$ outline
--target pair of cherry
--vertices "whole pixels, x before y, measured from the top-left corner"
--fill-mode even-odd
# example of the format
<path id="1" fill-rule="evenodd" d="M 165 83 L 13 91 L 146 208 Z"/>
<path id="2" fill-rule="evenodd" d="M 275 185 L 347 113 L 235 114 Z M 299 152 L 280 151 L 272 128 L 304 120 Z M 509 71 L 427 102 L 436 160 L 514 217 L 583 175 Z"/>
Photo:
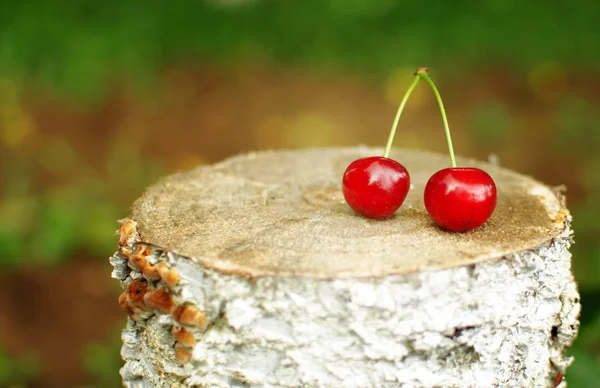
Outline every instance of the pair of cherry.
<path id="1" fill-rule="evenodd" d="M 428 180 L 424 193 L 424 204 L 429 215 L 440 227 L 453 231 L 462 232 L 476 228 L 485 223 L 493 213 L 496 203 L 496 186 L 491 176 L 481 169 L 469 167 L 458 168 L 456 164 L 446 114 L 439 92 L 428 74 L 427 68 L 420 68 L 415 74 L 415 78 L 402 100 L 395 118 L 383 156 L 376 156 L 358 159 L 350 164 L 344 174 L 342 184 L 343 194 L 349 206 L 361 215 L 370 218 L 382 218 L 390 216 L 399 208 L 405 199 L 410 188 L 410 175 L 403 165 L 388 157 L 400 116 L 410 95 L 421 79 L 425 80 L 432 88 L 441 111 L 450 155 L 451 167 L 438 171 Z"/>

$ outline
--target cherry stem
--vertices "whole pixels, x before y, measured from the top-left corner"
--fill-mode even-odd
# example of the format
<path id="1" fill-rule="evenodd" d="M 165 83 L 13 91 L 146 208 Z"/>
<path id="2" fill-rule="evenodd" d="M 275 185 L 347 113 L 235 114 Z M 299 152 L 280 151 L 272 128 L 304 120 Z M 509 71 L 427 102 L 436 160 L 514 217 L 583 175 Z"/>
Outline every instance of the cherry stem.
<path id="1" fill-rule="evenodd" d="M 423 79 L 430 85 L 437 100 L 441 113 L 445 130 L 450 159 L 451 167 L 454 168 L 456 167 L 456 163 L 448 122 L 446 114 L 442 100 L 438 90 L 434 83 L 428 75 L 426 71 L 418 72 L 418 76 Z"/>
<path id="2" fill-rule="evenodd" d="M 385 149 L 382 157 L 388 158 L 390 153 L 398 124 L 400 118 L 405 105 L 412 92 L 415 88 L 419 82 L 421 78 L 415 73 L 415 78 L 405 94 L 400 104 L 395 117 Z"/>

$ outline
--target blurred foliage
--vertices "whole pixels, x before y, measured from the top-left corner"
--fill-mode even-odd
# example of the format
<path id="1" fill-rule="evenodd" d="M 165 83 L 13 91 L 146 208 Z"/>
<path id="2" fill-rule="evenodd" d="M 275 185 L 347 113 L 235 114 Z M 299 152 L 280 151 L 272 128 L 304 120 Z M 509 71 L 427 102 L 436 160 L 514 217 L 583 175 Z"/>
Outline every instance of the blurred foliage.
<path id="1" fill-rule="evenodd" d="M 164 172 L 160 163 L 151 160 L 143 161 L 134 144 L 122 138 L 118 138 L 109 143 L 103 171 L 98 171 L 80 160 L 70 144 L 60 140 L 39 141 L 40 149 L 25 160 L 22 154 L 0 146 L 0 150 L 4 150 L 0 180 L 0 186 L 4 189 L 0 199 L 0 263 L 5 269 L 36 264 L 51 265 L 63 263 L 80 250 L 102 257 L 115 249 L 115 232 L 118 228 L 116 221 L 127 213 L 128 202 Z M 56 173 L 67 182 L 39 187 L 39 173 Z M 47 159 L 50 152 L 53 156 L 50 163 Z"/>
<path id="2" fill-rule="evenodd" d="M 573 248 L 574 257 L 580 260 L 574 260 L 575 270 L 579 284 L 583 291 L 600 291 L 600 224 L 596 218 L 600 213 L 600 160 L 600 131 L 598 131 L 598 122 L 600 122 L 600 114 L 597 103 L 579 97 L 567 96 L 555 112 L 554 121 L 555 125 L 552 138 L 555 151 L 583 160 L 579 180 L 585 186 L 586 194 L 584 199 L 571 207 L 574 218 L 574 226 L 576 233 L 576 243 Z M 600 306 L 597 308 L 592 305 L 593 313 L 600 312 Z"/>
<path id="3" fill-rule="evenodd" d="M 570 353 L 576 360 L 568 370 L 567 379 L 569 387 L 583 388 L 595 386 L 596 384 L 598 367 L 600 364 L 600 315 L 597 315 L 593 320 L 582 325 L 577 339 Z"/>
<path id="4" fill-rule="evenodd" d="M 597 102 L 593 102 L 578 96 L 567 96 L 562 102 L 555 113 L 555 123 L 556 127 L 553 139 L 556 151 L 580 155 L 582 152 L 589 155 L 597 153 L 600 148 L 600 131 L 598 131 L 598 125 L 600 118 L 600 112 L 598 111 Z M 596 178 L 594 184 L 600 185 L 600 178 Z"/>
<path id="5" fill-rule="evenodd" d="M 579 66 L 595 66 L 600 64 L 600 51 L 594 43 L 600 36 L 594 17 L 600 12 L 600 3 L 588 1 L 583 5 L 574 6 L 565 1 L 554 3 L 541 0 L 522 2 L 507 0 L 465 1 L 459 7 L 453 2 L 441 2 L 426 7 L 418 2 L 383 0 L 309 0 L 299 1 L 255 0 L 182 0 L 174 2 L 151 0 L 136 0 L 109 3 L 89 0 L 73 0 L 67 5 L 55 0 L 35 3 L 6 1 L 0 5 L 0 74 L 27 81 L 32 80 L 55 91 L 90 96 L 99 96 L 114 77 L 122 77 L 143 87 L 153 80 L 156 70 L 172 63 L 221 59 L 230 62 L 250 58 L 313 67 L 371 71 L 379 74 L 390 71 L 400 64 L 424 64 L 435 65 L 455 63 L 454 58 L 461 57 L 461 63 L 478 64 L 492 58 L 519 66 L 530 67 L 542 61 L 550 61 Z"/>
<path id="6" fill-rule="evenodd" d="M 37 358 L 35 354 L 28 353 L 16 358 L 10 358 L 1 347 L 0 350 L 0 386 L 14 388 L 27 387 L 30 383 L 36 379 L 39 370 Z"/>
<path id="7" fill-rule="evenodd" d="M 97 178 L 90 177 L 62 186 L 55 187 L 42 192 L 30 192 L 21 197 L 6 196 L 0 203 L 0 265 L 6 268 L 36 264 L 50 265 L 62 263 L 70 258 L 74 252 L 84 250 L 98 256 L 104 256 L 115 248 L 115 238 L 114 233 L 118 227 L 116 220 L 127 214 L 126 205 L 119 206 L 111 195 L 109 187 Z M 10 186 L 12 181 L 6 180 L 4 184 Z M 145 185 L 141 185 L 136 192 L 140 192 Z"/>
<path id="8" fill-rule="evenodd" d="M 86 370 L 91 377 L 91 382 L 92 386 L 100 388 L 121 387 L 122 383 L 121 378 L 118 371 L 123 365 L 120 355 L 121 345 L 122 347 L 121 332 L 122 328 L 120 325 L 113 333 L 110 340 L 103 342 L 97 342 L 88 344 L 84 351 L 83 356 L 84 363 Z"/>
<path id="9" fill-rule="evenodd" d="M 572 249 L 574 257 L 573 264 L 581 295 L 583 307 L 580 332 L 571 352 L 576 360 L 568 370 L 567 379 L 569 387 L 584 388 L 596 385 L 597 373 L 600 363 L 600 225 L 597 219 L 600 212 L 600 153 L 600 133 L 597 127 L 600 118 L 597 103 L 578 97 L 570 96 L 563 101 L 555 112 L 553 139 L 554 150 L 583 160 L 579 179 L 583 184 L 586 191 L 584 199 L 570 207 L 574 218 L 575 239 L 576 243 Z"/>
<path id="10" fill-rule="evenodd" d="M 492 145 L 498 146 L 506 143 L 510 137 L 510 129 L 514 127 L 511 121 L 511 117 L 510 113 L 504 105 L 498 101 L 491 101 L 474 107 L 471 112 L 469 127 L 473 134 L 473 137 L 480 143 L 487 146 Z"/>

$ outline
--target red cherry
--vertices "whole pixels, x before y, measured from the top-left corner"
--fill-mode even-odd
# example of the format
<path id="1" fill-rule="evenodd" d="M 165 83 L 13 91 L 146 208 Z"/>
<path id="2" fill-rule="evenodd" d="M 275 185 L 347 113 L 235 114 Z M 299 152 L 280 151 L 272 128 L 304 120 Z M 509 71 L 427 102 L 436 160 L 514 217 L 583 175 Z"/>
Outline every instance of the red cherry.
<path id="1" fill-rule="evenodd" d="M 473 229 L 485 223 L 493 213 L 496 205 L 496 185 L 488 173 L 476 168 L 448 168 L 439 171 L 430 178 L 426 186 L 424 194 L 424 202 L 427 212 L 436 223 L 443 228 L 454 231 L 461 232 Z"/>
<path id="2" fill-rule="evenodd" d="M 410 187 L 410 176 L 405 167 L 396 161 L 385 157 L 375 156 L 356 160 L 348 166 L 343 176 L 342 187 L 344 196 L 349 206 L 361 215 L 371 218 L 382 218 L 393 214 L 401 205 L 406 197 Z"/>
<path id="3" fill-rule="evenodd" d="M 410 187 L 410 177 L 405 167 L 388 157 L 390 153 L 395 134 L 401 114 L 408 99 L 422 77 L 416 75 L 404 96 L 399 106 L 391 128 L 387 143 L 382 156 L 369 157 L 356 160 L 347 167 L 342 180 L 342 187 L 344 196 L 349 206 L 361 215 L 371 218 L 383 218 L 392 214 L 400 207 L 407 195 Z"/>

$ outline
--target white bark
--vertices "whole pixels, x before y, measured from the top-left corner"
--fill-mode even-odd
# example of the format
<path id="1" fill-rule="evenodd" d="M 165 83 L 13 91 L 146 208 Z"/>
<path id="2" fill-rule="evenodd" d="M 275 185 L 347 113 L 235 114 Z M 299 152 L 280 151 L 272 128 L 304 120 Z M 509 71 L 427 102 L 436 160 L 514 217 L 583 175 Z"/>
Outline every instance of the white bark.
<path id="1" fill-rule="evenodd" d="M 161 214 L 159 201 L 173 181 L 168 181 L 158 196 L 149 199 L 148 192 L 141 201 L 152 202 L 134 210 L 133 220 L 144 219 L 143 224 L 127 222 L 122 229 L 121 249 L 110 259 L 114 267 L 113 277 L 119 279 L 127 290 L 124 299 L 131 317 L 123 333 L 123 357 L 126 363 L 121 372 L 126 387 L 168 387 L 187 386 L 210 387 L 486 387 L 553 387 L 557 373 L 563 374 L 571 360 L 564 355 L 576 335 L 578 325 L 579 299 L 570 269 L 571 218 L 553 194 L 539 185 L 537 192 L 527 185 L 526 193 L 542 192 L 549 221 L 546 229 L 538 225 L 537 237 L 555 233 L 543 243 L 529 249 L 513 249 L 511 253 L 493 256 L 495 239 L 486 239 L 482 257 L 472 257 L 469 263 L 456 252 L 445 268 L 429 258 L 417 273 L 410 266 L 396 274 L 399 262 L 385 258 L 386 250 L 376 250 L 364 259 L 378 269 L 375 277 L 371 270 L 364 276 L 348 276 L 347 268 L 323 265 L 324 270 L 316 270 L 312 276 L 297 276 L 282 268 L 281 274 L 257 260 L 244 267 L 239 261 L 227 266 L 227 260 L 215 256 L 216 265 L 194 255 L 182 254 L 187 245 L 174 240 L 161 240 L 156 229 L 180 227 L 162 217 L 145 219 L 140 210 Z M 137 294 L 131 290 L 138 284 L 148 285 L 147 307 L 136 305 Z M 464 236 L 426 230 L 449 239 L 446 248 L 450 253 Z M 524 239 L 508 232 L 503 246 L 521 246 Z M 172 335 L 172 326 L 185 328 L 193 337 L 193 341 Z M 429 240 L 415 242 L 414 250 L 422 250 L 427 257 Z M 181 315 L 181 306 L 193 306 L 194 320 Z M 169 301 L 156 297 L 156 289 L 169 291 Z M 349 223 L 362 222 L 360 218 L 344 214 Z M 294 259 L 312 263 L 311 259 L 297 254 Z M 499 225 L 509 231 L 523 225 Z M 476 244 L 478 239 L 476 232 L 467 237 Z M 525 208 L 517 211 L 532 212 L 536 210 Z M 478 233 L 497 233 L 489 230 Z"/>

